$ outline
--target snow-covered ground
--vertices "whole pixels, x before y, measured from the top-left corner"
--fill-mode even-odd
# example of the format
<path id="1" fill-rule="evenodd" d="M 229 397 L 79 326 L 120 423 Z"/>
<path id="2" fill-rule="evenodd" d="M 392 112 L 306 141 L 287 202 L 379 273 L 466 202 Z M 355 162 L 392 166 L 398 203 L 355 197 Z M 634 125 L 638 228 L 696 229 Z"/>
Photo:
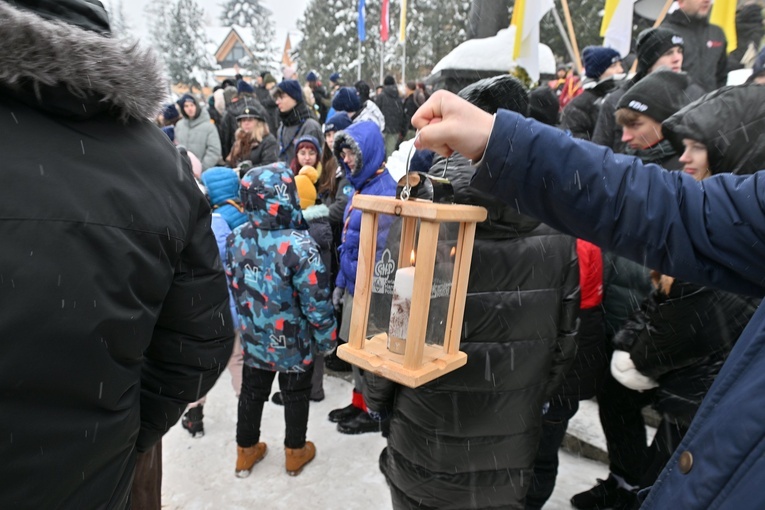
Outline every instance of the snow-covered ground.
<path id="1" fill-rule="evenodd" d="M 378 457 L 386 442 L 379 434 L 349 436 L 338 433 L 335 425 L 327 420 L 327 412 L 350 403 L 351 384 L 337 377 L 325 376 L 325 401 L 311 404 L 308 438 L 317 445 L 317 457 L 296 477 L 288 476 L 284 468 L 283 437 L 283 408 L 268 402 L 264 410 L 261 439 L 269 445 L 265 460 L 256 465 L 248 478 L 238 479 L 233 475 L 236 455 L 235 432 L 237 409 L 229 375 L 226 371 L 209 395 L 204 409 L 205 437 L 195 440 L 177 424 L 163 439 L 163 478 L 162 501 L 164 509 L 173 510 L 246 510 L 338 509 L 382 510 L 391 508 L 390 492 L 378 467 Z M 562 451 L 560 471 L 555 491 L 545 509 L 568 509 L 571 495 L 591 487 L 597 477 L 606 478 L 608 468 L 603 464 L 574 456 Z"/>

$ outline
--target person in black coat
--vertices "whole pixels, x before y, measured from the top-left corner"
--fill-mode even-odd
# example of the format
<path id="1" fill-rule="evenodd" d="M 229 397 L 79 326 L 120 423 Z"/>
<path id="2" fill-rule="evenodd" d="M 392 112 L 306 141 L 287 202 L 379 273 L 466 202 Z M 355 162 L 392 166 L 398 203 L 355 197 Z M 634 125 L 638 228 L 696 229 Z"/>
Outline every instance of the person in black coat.
<path id="1" fill-rule="evenodd" d="M 678 0 L 678 9 L 668 15 L 660 26 L 667 28 L 683 39 L 684 51 L 682 70 L 687 73 L 706 93 L 725 85 L 727 81 L 728 64 L 727 55 L 727 40 L 724 32 L 720 27 L 709 23 L 708 17 L 711 6 L 711 2 L 697 0 Z"/>
<path id="2" fill-rule="evenodd" d="M 522 508 L 540 435 L 542 407 L 559 384 L 574 355 L 577 311 L 579 306 L 578 267 L 574 239 L 561 234 L 468 186 L 473 170 L 467 158 L 453 154 L 445 174 L 454 186 L 456 202 L 488 207 L 489 219 L 478 225 L 470 273 L 460 349 L 468 354 L 467 365 L 417 389 L 406 388 L 379 377 L 370 376 L 364 397 L 373 417 L 389 417 L 388 445 L 381 454 L 380 466 L 390 486 L 394 509 Z M 527 92 L 515 78 L 505 75 L 480 81 L 460 93 L 491 112 L 500 107 L 527 112 Z M 438 157 L 430 173 L 442 176 L 446 160 Z M 488 264 L 498 260 L 509 260 L 512 264 Z"/>
<path id="3" fill-rule="evenodd" d="M 582 85 L 584 92 L 570 101 L 561 113 L 561 127 L 571 132 L 573 137 L 591 140 L 603 100 L 608 93 L 615 89 L 618 83 L 617 79 L 625 77 L 619 53 L 611 48 L 592 46 L 587 46 L 582 53 L 582 58 L 584 63 L 586 78 Z"/>
<path id="4" fill-rule="evenodd" d="M 375 102 L 381 111 L 385 119 L 385 127 L 383 131 L 386 147 L 386 156 L 390 156 L 404 137 L 408 129 L 405 123 L 405 118 L 403 102 L 401 98 L 394 77 L 389 75 L 385 77 L 382 92 L 375 97 Z"/>
<path id="5" fill-rule="evenodd" d="M 210 208 L 195 182 L 189 165 L 151 119 L 159 110 L 165 91 L 164 75 L 150 52 L 111 38 L 107 13 L 99 3 L 85 0 L 0 2 L 0 33 L 5 44 L 0 56 L 0 116 L 3 120 L 0 234 L 2 238 L 0 296 L 2 304 L 0 373 L 2 460 L 0 467 L 0 508 L 129 508 L 135 468 L 156 452 L 163 434 L 178 421 L 186 405 L 200 398 L 213 386 L 231 354 L 234 339 L 225 280 L 210 223 Z"/>

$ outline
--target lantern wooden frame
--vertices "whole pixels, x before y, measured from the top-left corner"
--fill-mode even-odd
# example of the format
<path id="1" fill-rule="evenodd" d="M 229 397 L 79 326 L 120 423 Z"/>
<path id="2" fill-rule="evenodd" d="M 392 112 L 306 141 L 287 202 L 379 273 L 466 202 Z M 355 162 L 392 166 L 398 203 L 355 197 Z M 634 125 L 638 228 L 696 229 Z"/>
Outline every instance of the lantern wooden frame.
<path id="1" fill-rule="evenodd" d="M 487 212 L 483 207 L 453 204 L 440 204 L 419 200 L 406 201 L 390 197 L 356 195 L 353 199 L 353 208 L 362 212 L 358 265 L 348 343 L 338 348 L 338 357 L 363 369 L 413 388 L 431 381 L 466 364 L 468 356 L 459 349 L 469 272 L 477 223 L 486 220 Z M 377 245 L 378 218 L 381 213 L 403 217 L 398 263 L 399 268 L 411 266 L 409 256 L 417 239 L 414 283 L 404 355 L 390 352 L 387 347 L 388 333 L 384 332 L 366 339 Z M 426 333 L 437 250 L 440 223 L 451 222 L 460 224 L 456 247 L 448 312 L 443 346 L 426 345 Z"/>

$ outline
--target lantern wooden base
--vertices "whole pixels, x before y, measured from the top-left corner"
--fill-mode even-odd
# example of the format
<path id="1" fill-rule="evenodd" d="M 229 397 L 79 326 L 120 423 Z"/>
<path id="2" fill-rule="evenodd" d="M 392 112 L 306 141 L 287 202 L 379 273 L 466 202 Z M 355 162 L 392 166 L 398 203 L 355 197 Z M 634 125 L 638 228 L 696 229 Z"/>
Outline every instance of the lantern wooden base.
<path id="1" fill-rule="evenodd" d="M 449 354 L 440 346 L 424 345 L 421 366 L 415 369 L 404 369 L 404 355 L 390 352 L 387 347 L 387 333 L 382 333 L 364 341 L 363 349 L 357 349 L 348 344 L 341 345 L 337 350 L 338 357 L 352 364 L 403 385 L 414 388 L 440 377 L 465 365 L 467 361 L 467 356 L 464 352 L 458 351 L 454 354 Z"/>

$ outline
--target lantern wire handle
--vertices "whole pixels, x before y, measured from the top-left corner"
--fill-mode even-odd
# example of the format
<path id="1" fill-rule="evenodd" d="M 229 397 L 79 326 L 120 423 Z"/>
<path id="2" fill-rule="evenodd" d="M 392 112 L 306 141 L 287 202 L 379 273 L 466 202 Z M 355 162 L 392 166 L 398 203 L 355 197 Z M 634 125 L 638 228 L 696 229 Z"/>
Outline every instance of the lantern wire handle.
<path id="1" fill-rule="evenodd" d="M 409 175 L 411 159 L 414 152 L 416 143 L 420 135 L 420 130 L 417 130 L 414 140 L 412 144 L 408 153 L 406 165 L 405 170 L 406 177 L 406 181 L 404 186 L 400 194 L 401 200 L 406 201 L 410 198 L 411 189 L 411 185 L 409 179 Z"/>

